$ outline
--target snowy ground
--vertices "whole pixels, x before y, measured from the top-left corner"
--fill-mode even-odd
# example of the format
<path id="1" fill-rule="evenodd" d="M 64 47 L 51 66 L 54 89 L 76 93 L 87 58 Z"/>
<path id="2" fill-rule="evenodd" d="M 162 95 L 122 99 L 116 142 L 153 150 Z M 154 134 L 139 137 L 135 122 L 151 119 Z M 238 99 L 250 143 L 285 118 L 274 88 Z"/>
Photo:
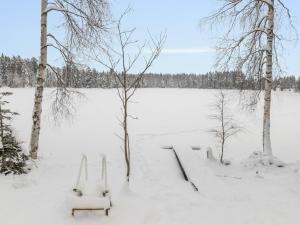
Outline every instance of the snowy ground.
<path id="1" fill-rule="evenodd" d="M 190 146 L 201 146 L 204 150 L 208 145 L 215 149 L 214 140 L 206 131 L 214 125 L 207 118 L 215 91 L 207 90 L 163 89 L 139 89 L 130 110 L 132 115 L 137 116 L 139 120 L 130 120 L 130 127 L 132 150 L 132 177 L 130 189 L 122 188 L 124 173 L 124 164 L 120 147 L 121 142 L 115 134 L 120 132 L 118 121 L 120 107 L 115 90 L 90 89 L 81 91 L 86 94 L 86 99 L 79 100 L 77 114 L 71 119 L 62 123 L 58 126 L 54 126 L 49 116 L 50 90 L 47 90 L 42 127 L 40 159 L 35 170 L 28 175 L 0 177 L 0 225 L 67 225 L 71 224 L 86 225 L 100 224 L 111 225 L 127 224 L 134 225 L 188 225 L 192 224 L 213 225 L 283 225 L 299 225 L 300 191 L 300 144 L 298 140 L 300 131 L 300 94 L 284 92 L 275 93 L 273 97 L 272 131 L 273 149 L 275 155 L 289 164 L 286 168 L 251 168 L 243 166 L 242 162 L 254 151 L 261 151 L 261 106 L 253 113 L 241 110 L 234 104 L 233 108 L 237 119 L 243 122 L 245 129 L 244 133 L 231 140 L 225 153 L 225 158 L 233 160 L 233 166 L 225 167 L 206 161 L 204 151 L 192 151 Z M 75 217 L 71 217 L 66 200 L 66 195 L 74 185 L 82 152 L 87 154 L 89 158 L 91 177 L 98 175 L 99 167 L 97 157 L 102 152 L 108 156 L 109 181 L 112 191 L 114 205 L 109 217 L 105 217 L 103 212 L 78 212 Z M 10 98 L 12 108 L 22 114 L 14 120 L 17 134 L 27 149 L 30 133 L 33 96 L 33 89 L 11 89 L 15 94 Z M 200 192 L 195 192 L 189 183 L 184 181 L 176 164 L 174 156 L 170 150 L 160 149 L 164 145 L 173 145 L 183 157 L 190 175 Z"/>

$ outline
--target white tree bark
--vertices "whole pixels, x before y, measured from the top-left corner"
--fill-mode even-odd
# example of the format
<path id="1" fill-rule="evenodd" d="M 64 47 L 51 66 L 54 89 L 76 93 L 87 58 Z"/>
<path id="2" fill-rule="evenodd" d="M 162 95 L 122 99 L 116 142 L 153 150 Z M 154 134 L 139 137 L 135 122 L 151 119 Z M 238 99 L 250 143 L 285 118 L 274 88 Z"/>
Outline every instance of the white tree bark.
<path id="1" fill-rule="evenodd" d="M 73 62 L 73 52 L 71 52 L 69 47 L 62 43 L 52 34 L 47 34 L 47 16 L 49 12 L 54 11 L 61 13 L 64 18 L 65 29 L 67 30 L 68 36 L 68 43 L 72 43 L 71 45 L 77 49 L 90 47 L 97 43 L 99 38 L 106 32 L 106 27 L 109 17 L 107 2 L 106 0 L 54 0 L 48 3 L 48 0 L 41 0 L 41 31 L 40 54 L 39 71 L 37 76 L 33 114 L 33 123 L 30 144 L 30 154 L 32 159 L 37 159 L 37 154 L 39 141 L 41 122 L 42 105 L 44 84 L 47 71 L 47 65 L 57 76 L 57 80 L 59 80 L 60 85 L 65 86 L 64 82 L 52 66 L 47 63 L 47 48 L 52 47 L 59 52 L 66 64 Z M 66 93 L 66 88 L 62 88 L 61 89 Z M 61 105 L 63 107 L 67 106 Z"/>
<path id="2" fill-rule="evenodd" d="M 290 34 L 297 38 L 297 32 L 292 22 L 292 16 L 289 9 L 283 0 L 219 0 L 224 4 L 213 14 L 203 19 L 202 23 L 208 23 L 224 26 L 224 22 L 229 24 L 228 28 L 224 27 L 226 31 L 217 47 L 219 54 L 217 58 L 216 66 L 222 70 L 228 70 L 232 67 L 241 72 L 247 77 L 253 77 L 257 83 L 255 89 L 261 90 L 264 86 L 264 104 L 262 141 L 263 139 L 263 153 L 268 156 L 272 156 L 270 125 L 271 105 L 271 98 L 274 68 L 278 68 L 279 73 L 281 71 L 280 60 L 277 53 L 283 48 L 283 40 L 286 35 L 286 30 L 279 31 L 281 27 L 287 27 L 291 28 Z M 250 98 L 250 102 L 245 103 L 251 106 L 257 103 L 259 93 L 254 93 Z M 273 28 L 275 23 L 276 29 Z M 263 81 L 265 85 L 261 85 Z"/>
<path id="3" fill-rule="evenodd" d="M 37 155 L 39 140 L 41 122 L 42 104 L 44 85 L 47 69 L 47 11 L 47 4 L 48 4 L 47 0 L 41 0 L 41 34 L 40 51 L 40 55 L 39 70 L 36 81 L 36 86 L 34 103 L 33 114 L 33 124 L 31 133 L 30 148 L 30 155 L 32 159 L 37 159 Z"/>
<path id="4" fill-rule="evenodd" d="M 267 39 L 266 69 L 265 84 L 264 108 L 263 129 L 263 152 L 268 155 L 272 155 L 271 139 L 270 134 L 270 130 L 271 100 L 272 85 L 273 71 L 273 50 L 274 28 L 274 0 L 269 0 L 268 15 L 267 37 Z"/>

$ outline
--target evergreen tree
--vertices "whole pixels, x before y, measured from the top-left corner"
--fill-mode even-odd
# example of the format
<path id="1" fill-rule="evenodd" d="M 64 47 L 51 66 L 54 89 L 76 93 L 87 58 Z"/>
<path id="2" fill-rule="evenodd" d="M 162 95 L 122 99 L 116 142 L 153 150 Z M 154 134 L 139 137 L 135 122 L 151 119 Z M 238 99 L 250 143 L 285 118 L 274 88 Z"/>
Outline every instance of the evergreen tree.
<path id="1" fill-rule="evenodd" d="M 247 76 L 241 71 L 225 71 L 221 72 L 216 71 L 203 74 L 187 74 L 183 73 L 175 74 L 161 74 L 149 73 L 144 75 L 143 79 L 139 84 L 139 88 L 185 88 L 216 89 L 220 88 L 225 89 L 264 90 L 264 81 L 259 81 L 255 78 L 251 76 Z M 47 70 L 47 74 L 45 82 L 45 87 L 55 87 L 63 85 L 74 88 L 117 88 L 118 85 L 116 81 L 109 71 L 98 71 L 87 66 L 85 66 L 70 64 L 61 68 L 57 67 L 52 67 L 56 71 L 56 75 L 52 70 Z M 19 56 L 13 57 L 9 57 L 2 54 L 0 56 L 0 86 L 19 87 L 32 87 L 35 85 L 36 75 L 38 71 L 38 61 L 36 58 L 24 59 Z M 299 83 L 295 76 L 274 77 L 272 89 L 274 90 L 279 88 L 283 90 L 295 89 L 296 91 L 300 91 Z M 128 74 L 128 79 L 134 80 L 135 76 L 134 74 Z"/>
<path id="2" fill-rule="evenodd" d="M 296 92 L 300 92 L 300 77 L 299 77 L 295 85 L 295 90 Z"/>
<path id="3" fill-rule="evenodd" d="M 28 156 L 24 154 L 19 142 L 17 140 L 12 131 L 12 127 L 8 123 L 14 118 L 12 117 L 19 114 L 8 109 L 4 107 L 10 102 L 3 100 L 4 97 L 13 94 L 10 92 L 1 92 L 0 95 L 0 173 L 7 175 L 12 173 L 15 174 L 21 174 L 26 173 L 26 161 L 28 160 Z"/>

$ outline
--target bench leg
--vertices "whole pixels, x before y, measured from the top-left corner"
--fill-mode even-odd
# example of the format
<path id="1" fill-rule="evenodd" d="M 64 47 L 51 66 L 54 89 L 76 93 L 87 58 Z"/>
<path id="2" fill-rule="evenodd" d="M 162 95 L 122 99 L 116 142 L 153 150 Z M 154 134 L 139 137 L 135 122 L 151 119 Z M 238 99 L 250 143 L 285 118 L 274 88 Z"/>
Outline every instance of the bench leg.
<path id="1" fill-rule="evenodd" d="M 76 210 L 72 209 L 72 216 L 74 216 L 74 211 Z"/>
<path id="2" fill-rule="evenodd" d="M 107 217 L 109 213 L 109 209 L 106 209 L 105 212 L 105 213 Z"/>

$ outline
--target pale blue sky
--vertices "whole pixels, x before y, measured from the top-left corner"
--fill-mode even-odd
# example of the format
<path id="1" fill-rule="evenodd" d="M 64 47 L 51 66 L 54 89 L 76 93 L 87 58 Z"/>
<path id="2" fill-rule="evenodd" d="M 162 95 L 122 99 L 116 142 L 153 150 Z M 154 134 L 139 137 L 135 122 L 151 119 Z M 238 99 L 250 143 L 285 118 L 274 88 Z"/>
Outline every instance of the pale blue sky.
<path id="1" fill-rule="evenodd" d="M 216 0 L 188 0 L 184 1 L 174 0 L 112 0 L 112 12 L 116 16 L 122 12 L 130 5 L 134 11 L 126 21 L 130 26 L 137 27 L 136 38 L 142 41 L 146 38 L 147 30 L 150 30 L 154 35 L 166 30 L 167 34 L 167 40 L 164 47 L 166 49 L 161 55 L 158 60 L 150 70 L 155 72 L 170 73 L 177 73 L 181 72 L 190 73 L 204 73 L 214 69 L 212 68 L 215 53 L 209 50 L 214 47 L 215 41 L 214 35 L 207 30 L 201 30 L 198 25 L 200 18 L 208 15 L 216 9 L 221 4 Z M 40 15 L 40 0 L 1 0 L 0 25 L 1 29 L 0 42 L 0 52 L 9 55 L 20 55 L 23 57 L 38 57 L 39 53 Z M 300 48 L 299 44 L 290 46 L 285 51 L 285 66 L 287 73 L 295 75 L 300 75 L 299 58 Z M 284 0 L 291 9 L 294 19 L 296 28 L 300 31 L 300 4 L 299 0 Z M 54 15 L 50 15 L 49 20 L 50 26 L 50 30 L 55 28 L 60 22 L 58 17 Z M 50 51 L 49 57 L 52 62 L 58 63 L 59 61 L 54 53 Z"/>

